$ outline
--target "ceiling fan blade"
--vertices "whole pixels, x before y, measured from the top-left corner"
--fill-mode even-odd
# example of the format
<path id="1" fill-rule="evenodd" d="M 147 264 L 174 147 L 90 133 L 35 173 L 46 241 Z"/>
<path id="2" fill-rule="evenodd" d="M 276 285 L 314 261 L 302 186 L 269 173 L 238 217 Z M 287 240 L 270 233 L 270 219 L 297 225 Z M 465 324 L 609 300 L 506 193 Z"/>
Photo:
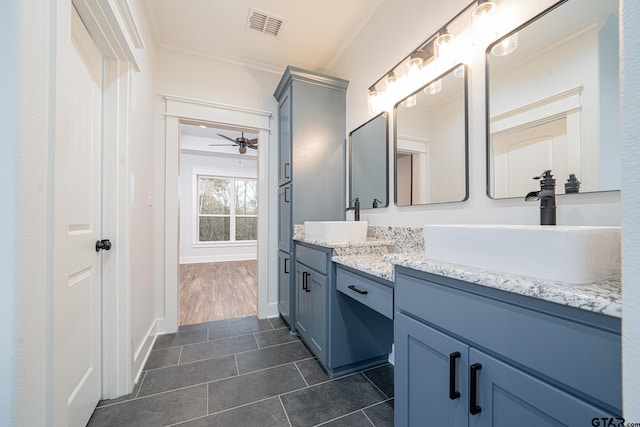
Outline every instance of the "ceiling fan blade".
<path id="1" fill-rule="evenodd" d="M 237 143 L 237 141 L 227 136 L 221 134 L 217 134 L 220 136 L 226 139 L 235 143 Z"/>
<path id="2" fill-rule="evenodd" d="M 235 144 L 208 144 L 208 146 L 217 146 L 232 147 L 237 145 Z"/>
<path id="3" fill-rule="evenodd" d="M 255 145 L 251 145 L 247 144 L 246 147 L 253 149 L 257 149 L 256 150 L 259 148 Z"/>
<path id="4" fill-rule="evenodd" d="M 247 140 L 247 143 L 253 145 L 257 145 L 258 141 L 258 138 L 254 138 L 254 139 Z"/>

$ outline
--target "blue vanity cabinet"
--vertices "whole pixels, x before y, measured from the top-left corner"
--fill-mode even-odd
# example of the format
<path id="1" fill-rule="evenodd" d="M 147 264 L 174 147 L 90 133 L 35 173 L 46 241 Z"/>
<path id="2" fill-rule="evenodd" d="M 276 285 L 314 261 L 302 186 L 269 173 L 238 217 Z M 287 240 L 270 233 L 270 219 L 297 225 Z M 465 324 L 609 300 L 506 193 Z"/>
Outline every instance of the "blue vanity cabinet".
<path id="1" fill-rule="evenodd" d="M 327 319 L 328 307 L 327 303 L 329 286 L 329 262 L 331 249 L 315 248 L 310 246 L 297 244 L 296 248 L 295 313 L 295 327 L 309 348 L 323 365 L 327 364 L 326 350 L 327 334 Z"/>
<path id="2" fill-rule="evenodd" d="M 289 253 L 291 253 L 293 244 L 292 239 L 292 232 L 293 228 L 292 219 L 292 207 L 291 203 L 292 185 L 289 183 L 278 188 L 279 204 L 278 231 L 278 246 L 279 250 Z"/>
<path id="3" fill-rule="evenodd" d="M 290 91 L 285 91 L 279 100 L 278 113 L 278 132 L 279 162 L 278 185 L 281 186 L 290 182 L 292 177 L 291 172 L 292 161 L 291 112 L 291 102 Z"/>
<path id="4" fill-rule="evenodd" d="M 291 319 L 290 310 L 293 305 L 291 300 L 292 296 L 290 287 L 291 275 L 293 268 L 291 261 L 291 256 L 288 252 L 280 251 L 278 253 L 278 310 L 286 322 L 290 323 Z"/>
<path id="5" fill-rule="evenodd" d="M 289 66 L 285 71 L 274 93 L 274 97 L 278 102 L 278 184 L 279 202 L 278 249 L 293 257 L 293 226 L 308 221 L 344 220 L 345 215 L 345 171 L 346 91 L 348 84 L 346 80 Z M 284 294 L 278 297 L 280 314 L 289 324 L 291 331 L 295 332 L 295 311 L 293 307 L 295 300 L 295 273 L 291 273 L 288 282 L 279 282 L 279 289 Z M 286 312 L 285 297 L 287 285 L 290 303 L 288 318 Z M 279 280 L 288 280 L 282 273 Z"/>
<path id="6" fill-rule="evenodd" d="M 383 363 L 387 360 L 393 340 L 393 322 L 389 317 L 346 295 L 337 289 L 337 283 L 342 280 L 344 269 L 331 262 L 332 249 L 296 241 L 295 250 L 295 327 L 307 346 L 318 359 L 329 375 L 333 377 L 346 374 Z M 389 288 L 389 299 L 393 300 L 392 283 L 385 280 L 369 277 L 361 279 L 373 282 L 378 286 Z M 356 274 L 355 270 L 347 269 L 349 274 Z"/>
<path id="7" fill-rule="evenodd" d="M 401 267 L 396 267 L 395 332 L 396 354 L 395 379 L 395 425 L 412 426 L 436 425 L 440 426 L 591 425 L 592 418 L 611 418 L 621 414 L 621 357 L 620 320 L 612 317 Z"/>

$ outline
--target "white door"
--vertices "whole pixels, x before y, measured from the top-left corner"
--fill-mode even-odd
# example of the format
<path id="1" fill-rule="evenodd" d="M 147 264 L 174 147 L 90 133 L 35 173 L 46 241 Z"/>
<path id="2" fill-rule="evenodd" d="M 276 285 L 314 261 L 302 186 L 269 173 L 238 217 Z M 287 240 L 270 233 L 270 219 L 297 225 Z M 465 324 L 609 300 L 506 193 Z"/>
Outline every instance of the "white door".
<path id="1" fill-rule="evenodd" d="M 60 368 L 60 377 L 54 380 L 54 393 L 63 393 L 65 407 L 58 408 L 66 419 L 69 426 L 85 426 L 101 396 L 101 257 L 108 256 L 108 252 L 96 252 L 96 241 L 101 239 L 102 90 L 102 57 L 75 10 L 72 10 L 71 33 L 72 48 L 69 54 L 70 62 L 66 68 L 70 72 L 65 78 L 64 90 L 59 96 L 67 96 L 64 105 L 68 118 L 68 138 L 62 138 L 56 141 L 56 148 L 64 157 L 56 162 L 56 168 L 63 168 L 62 174 L 57 174 L 61 182 L 56 183 L 56 200 L 64 209 L 58 219 L 66 225 L 66 233 L 59 247 L 67 251 L 59 259 L 64 265 L 60 268 L 66 272 L 66 283 L 58 284 L 54 296 L 54 359 Z"/>

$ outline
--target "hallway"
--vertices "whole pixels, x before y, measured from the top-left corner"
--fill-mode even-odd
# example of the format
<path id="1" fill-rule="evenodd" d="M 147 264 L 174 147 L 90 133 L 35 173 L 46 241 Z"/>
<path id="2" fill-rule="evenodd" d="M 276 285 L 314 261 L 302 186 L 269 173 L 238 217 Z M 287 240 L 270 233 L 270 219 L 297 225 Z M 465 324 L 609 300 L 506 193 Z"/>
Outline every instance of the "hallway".
<path id="1" fill-rule="evenodd" d="M 178 333 L 159 336 L 151 353 L 139 382 L 131 394 L 111 401 L 101 401 L 89 422 L 88 426 L 166 426 L 170 425 L 193 426 L 265 427 L 326 426 L 353 426 L 380 427 L 393 425 L 393 367 L 387 364 L 331 380 L 298 338 L 291 336 L 287 327 L 279 318 L 263 320 L 251 316 L 180 327 Z"/>

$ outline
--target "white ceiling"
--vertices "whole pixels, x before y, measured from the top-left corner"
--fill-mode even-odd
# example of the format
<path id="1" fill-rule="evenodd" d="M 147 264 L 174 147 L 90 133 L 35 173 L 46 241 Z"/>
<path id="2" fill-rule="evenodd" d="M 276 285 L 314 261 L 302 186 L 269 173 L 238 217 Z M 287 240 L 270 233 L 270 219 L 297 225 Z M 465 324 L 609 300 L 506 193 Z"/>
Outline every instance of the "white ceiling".
<path id="1" fill-rule="evenodd" d="M 321 1 L 299 0 L 142 0 L 154 40 L 157 48 L 184 52 L 221 60 L 254 68 L 280 73 L 288 64 L 321 72 L 329 70 L 369 20 L 386 0 L 325 0 Z M 278 38 L 246 28 L 250 8 L 284 19 Z"/>
<path id="2" fill-rule="evenodd" d="M 218 154 L 239 155 L 238 146 L 233 144 L 232 142 L 218 135 L 221 134 L 233 139 L 243 136 L 248 139 L 253 139 L 258 137 L 257 133 L 249 131 L 243 132 L 239 130 L 216 127 L 209 125 L 192 123 L 183 123 L 181 126 L 181 149 L 190 151 L 205 152 Z M 248 149 L 243 156 L 250 157 L 256 157 L 258 150 Z"/>

